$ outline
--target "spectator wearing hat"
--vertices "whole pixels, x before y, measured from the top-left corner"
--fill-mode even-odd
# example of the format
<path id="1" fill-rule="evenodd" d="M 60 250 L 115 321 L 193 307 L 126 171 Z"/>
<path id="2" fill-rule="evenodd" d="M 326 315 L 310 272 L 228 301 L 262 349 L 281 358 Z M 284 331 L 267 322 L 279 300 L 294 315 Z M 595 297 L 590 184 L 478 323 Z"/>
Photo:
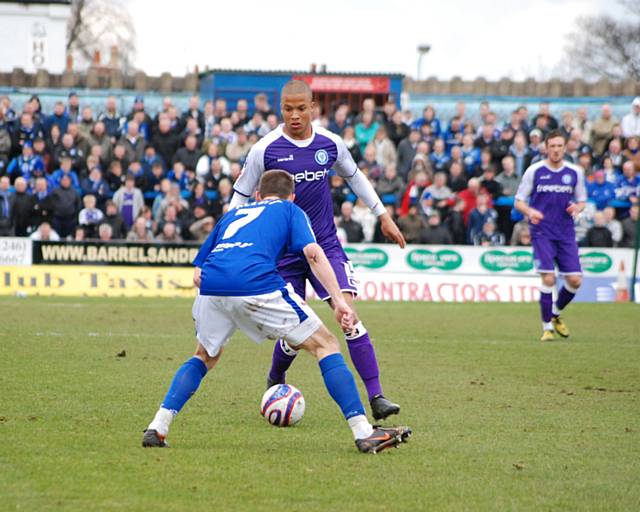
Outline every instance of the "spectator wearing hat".
<path id="1" fill-rule="evenodd" d="M 134 97 L 134 101 L 132 109 L 126 117 L 126 121 L 129 122 L 135 119 L 137 113 L 142 112 L 143 116 L 142 122 L 146 124 L 148 127 L 152 127 L 152 120 L 145 110 L 144 99 L 143 95 L 138 95 Z"/>
<path id="2" fill-rule="evenodd" d="M 544 147 L 543 140 L 543 131 L 537 128 L 533 128 L 529 133 L 529 150 L 531 158 L 531 163 L 535 159 L 540 157 L 541 151 Z"/>
<path id="3" fill-rule="evenodd" d="M 427 225 L 422 234 L 421 243 L 437 245 L 448 245 L 453 243 L 452 237 L 448 230 L 441 222 L 441 216 L 438 210 L 433 210 L 429 215 L 427 221 Z"/>
<path id="4" fill-rule="evenodd" d="M 627 138 L 632 137 L 640 137 L 640 95 L 632 100 L 631 111 L 623 117 L 621 124 L 622 132 L 623 137 Z"/>

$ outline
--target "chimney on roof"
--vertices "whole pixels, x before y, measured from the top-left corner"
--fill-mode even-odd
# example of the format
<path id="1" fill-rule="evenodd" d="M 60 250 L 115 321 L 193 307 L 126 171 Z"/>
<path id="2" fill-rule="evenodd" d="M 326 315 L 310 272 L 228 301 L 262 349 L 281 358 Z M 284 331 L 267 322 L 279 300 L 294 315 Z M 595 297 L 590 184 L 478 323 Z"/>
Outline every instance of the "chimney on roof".
<path id="1" fill-rule="evenodd" d="M 310 72 L 312 73 L 316 73 L 317 71 L 317 65 L 314 63 L 312 63 L 310 67 Z"/>
<path id="2" fill-rule="evenodd" d="M 110 58 L 109 67 L 112 69 L 118 69 L 119 67 L 119 51 L 117 46 L 113 45 L 110 49 Z"/>
<path id="3" fill-rule="evenodd" d="M 320 72 L 322 73 L 326 73 L 327 71 L 327 65 L 325 64 L 321 64 L 320 68 Z"/>
<path id="4" fill-rule="evenodd" d="M 100 50 L 95 50 L 93 54 L 92 65 L 92 67 L 99 67 L 100 65 L 101 59 L 101 55 Z"/>

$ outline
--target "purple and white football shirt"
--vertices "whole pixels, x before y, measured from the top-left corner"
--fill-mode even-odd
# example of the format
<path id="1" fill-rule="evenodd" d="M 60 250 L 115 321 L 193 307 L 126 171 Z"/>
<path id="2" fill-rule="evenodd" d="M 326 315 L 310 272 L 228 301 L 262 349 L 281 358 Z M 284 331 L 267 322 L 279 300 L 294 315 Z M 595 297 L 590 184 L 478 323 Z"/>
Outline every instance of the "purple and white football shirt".
<path id="1" fill-rule="evenodd" d="M 353 177 L 358 170 L 356 164 L 341 138 L 337 135 L 320 127 L 314 127 L 312 136 L 305 140 L 292 139 L 284 133 L 282 124 L 255 144 L 250 151 L 242 173 L 234 185 L 235 191 L 246 197 L 251 196 L 256 189 L 262 174 L 266 171 L 277 169 L 287 171 L 294 177 L 296 198 L 294 202 L 307 213 L 318 242 L 321 246 L 337 237 L 333 218 L 333 207 L 329 179 L 329 172 L 332 168 L 337 174 L 345 178 Z"/>
<path id="2" fill-rule="evenodd" d="M 583 169 L 568 162 L 563 162 L 563 166 L 559 169 L 553 169 L 548 166 L 546 159 L 530 166 L 525 172 L 515 197 L 520 201 L 528 202 L 529 206 L 541 212 L 545 217 L 537 224 L 530 224 L 532 238 L 543 237 L 554 240 L 568 240 L 575 241 L 574 219 L 565 211 L 571 203 L 586 201 L 587 197 Z"/>

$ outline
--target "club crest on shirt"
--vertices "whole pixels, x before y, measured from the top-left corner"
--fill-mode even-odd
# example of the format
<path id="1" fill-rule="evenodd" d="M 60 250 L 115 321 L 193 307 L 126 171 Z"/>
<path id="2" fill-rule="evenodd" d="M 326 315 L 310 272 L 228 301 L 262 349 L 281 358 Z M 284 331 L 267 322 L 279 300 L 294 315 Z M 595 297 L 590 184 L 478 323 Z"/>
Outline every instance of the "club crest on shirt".
<path id="1" fill-rule="evenodd" d="M 328 163 L 329 157 L 327 151 L 323 149 L 320 149 L 315 152 L 314 158 L 316 162 L 320 165 L 324 165 Z"/>
<path id="2" fill-rule="evenodd" d="M 567 174 L 566 174 L 562 176 L 561 180 L 563 184 L 570 184 L 572 180 L 571 176 Z"/>

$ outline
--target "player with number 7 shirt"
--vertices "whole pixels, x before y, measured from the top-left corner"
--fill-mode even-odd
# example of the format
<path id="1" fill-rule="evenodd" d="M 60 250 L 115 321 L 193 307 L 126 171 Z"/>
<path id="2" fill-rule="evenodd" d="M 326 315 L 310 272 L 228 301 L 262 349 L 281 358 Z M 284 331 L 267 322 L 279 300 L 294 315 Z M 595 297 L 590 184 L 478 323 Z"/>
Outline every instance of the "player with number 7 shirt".
<path id="1" fill-rule="evenodd" d="M 273 169 L 281 169 L 290 173 L 295 181 L 296 191 L 295 203 L 308 215 L 319 245 L 323 248 L 336 275 L 345 300 L 354 311 L 354 298 L 357 294 L 357 285 L 352 266 L 337 237 L 333 217 L 333 206 L 329 181 L 330 169 L 343 177 L 353 191 L 380 219 L 382 233 L 402 247 L 406 245 L 404 237 L 386 210 L 367 178 L 358 168 L 342 139 L 337 135 L 321 127 L 314 127 L 311 122 L 311 114 L 315 106 L 309 86 L 301 80 L 291 80 L 281 90 L 281 112 L 284 123 L 256 143 L 249 152 L 243 171 L 234 185 L 234 193 L 230 206 L 234 208 L 246 204 L 253 195 L 263 172 Z M 365 385 L 374 419 L 382 419 L 399 412 L 400 407 L 386 398 L 383 394 L 375 351 L 367 330 L 356 315 L 354 328 L 342 329 L 352 361 Z M 285 281 L 291 284 L 296 293 L 304 298 L 308 279 L 319 298 L 334 306 L 327 291 L 314 275 L 306 261 L 298 255 L 286 254 L 278 263 L 278 271 Z M 271 367 L 267 380 L 267 388 L 275 384 L 285 382 L 285 375 L 297 353 L 282 340 L 275 344 Z"/>

